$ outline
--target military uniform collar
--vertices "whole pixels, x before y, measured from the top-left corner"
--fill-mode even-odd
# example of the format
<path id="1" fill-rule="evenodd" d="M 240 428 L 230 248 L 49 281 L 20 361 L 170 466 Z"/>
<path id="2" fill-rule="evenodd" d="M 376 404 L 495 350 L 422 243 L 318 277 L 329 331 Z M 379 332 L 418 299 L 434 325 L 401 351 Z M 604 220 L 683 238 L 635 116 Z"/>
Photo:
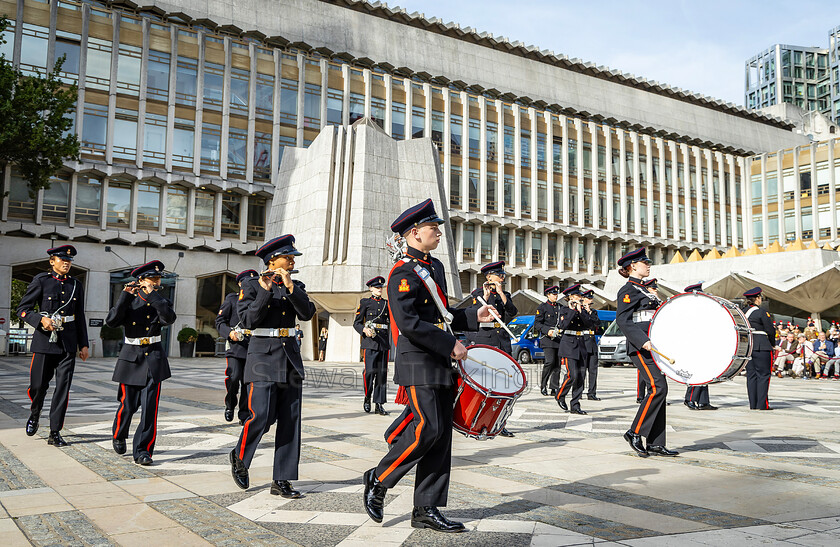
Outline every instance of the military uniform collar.
<path id="1" fill-rule="evenodd" d="M 424 262 L 429 263 L 431 259 L 430 255 L 412 247 L 408 246 L 407 249 L 406 254 L 412 258 Z"/>
<path id="2" fill-rule="evenodd" d="M 628 278 L 628 282 L 636 285 L 643 286 L 643 282 L 640 278 L 632 277 L 632 276 Z"/>

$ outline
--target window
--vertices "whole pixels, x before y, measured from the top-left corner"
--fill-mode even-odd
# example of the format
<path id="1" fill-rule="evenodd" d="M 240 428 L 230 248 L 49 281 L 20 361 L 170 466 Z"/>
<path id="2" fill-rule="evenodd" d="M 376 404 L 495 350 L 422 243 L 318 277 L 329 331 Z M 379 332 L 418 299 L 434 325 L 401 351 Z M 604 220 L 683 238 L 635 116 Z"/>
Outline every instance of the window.
<path id="1" fill-rule="evenodd" d="M 128 229 L 130 225 L 132 183 L 125 181 L 121 181 L 117 179 L 109 181 L 107 196 L 107 225 L 123 229 Z"/>
<path id="2" fill-rule="evenodd" d="M 461 208 L 461 189 L 460 185 L 461 173 L 461 166 L 451 165 L 450 182 L 450 207 L 455 208 Z"/>
<path id="3" fill-rule="evenodd" d="M 343 90 L 328 89 L 327 98 L 327 123 L 333 125 L 342 125 L 343 100 Z"/>
<path id="4" fill-rule="evenodd" d="M 475 119 L 469 119 L 469 154 L 470 158 L 479 159 L 480 149 L 480 121 Z"/>
<path id="5" fill-rule="evenodd" d="M 111 67 L 111 55 L 112 51 L 111 42 L 91 37 L 89 37 L 86 64 L 86 86 L 89 88 L 109 91 Z"/>
<path id="6" fill-rule="evenodd" d="M 230 79 L 230 111 L 232 115 L 238 115 L 247 116 L 249 107 L 249 80 L 250 76 L 247 70 L 236 68 L 231 68 Z"/>
<path id="7" fill-rule="evenodd" d="M 142 182 L 138 184 L 137 205 L 137 225 L 138 229 L 156 230 L 159 226 L 160 214 L 160 195 L 161 188 L 159 184 L 148 182 Z"/>
<path id="8" fill-rule="evenodd" d="M 132 161 L 136 159 L 137 137 L 137 111 L 127 109 L 117 108 L 114 125 L 113 148 L 113 154 L 114 158 L 124 159 Z"/>
<path id="9" fill-rule="evenodd" d="M 22 29 L 22 37 L 20 55 L 20 66 L 25 74 L 46 73 L 46 64 L 49 29 L 45 27 L 24 23 Z"/>
<path id="10" fill-rule="evenodd" d="M 55 44 L 55 59 L 58 60 L 63 56 L 65 59 L 59 74 L 62 81 L 67 84 L 76 84 L 78 80 L 78 76 L 80 63 L 80 35 L 63 31 L 57 29 Z"/>
<path id="11" fill-rule="evenodd" d="M 480 258 L 481 262 L 490 262 L 492 259 L 492 228 L 488 226 L 481 226 L 481 254 Z"/>
<path id="12" fill-rule="evenodd" d="M 8 210 L 10 217 L 33 219 L 35 212 L 35 200 L 29 194 L 29 188 L 27 183 L 22 177 L 18 170 L 13 166 L 11 176 L 11 185 L 9 189 L 8 202 L 9 206 Z"/>
<path id="13" fill-rule="evenodd" d="M 163 101 L 168 101 L 170 66 L 170 54 L 153 50 L 149 51 L 147 70 L 147 95 L 148 99 Z"/>
<path id="14" fill-rule="evenodd" d="M 475 225 L 470 223 L 465 223 L 463 226 L 463 260 L 468 261 L 473 261 L 475 258 Z"/>
<path id="15" fill-rule="evenodd" d="M 197 84 L 197 61 L 193 59 L 178 56 L 176 71 L 176 91 L 175 95 L 177 104 L 191 106 L 195 106 L 196 102 Z"/>
<path id="16" fill-rule="evenodd" d="M 513 175 L 504 175 L 504 216 L 513 216 L 515 212 L 514 197 L 514 189 L 515 185 Z"/>
<path id="17" fill-rule="evenodd" d="M 462 149 L 462 144 L 463 120 L 461 116 L 456 114 L 451 114 L 450 122 L 451 144 L 451 151 L 452 155 L 461 155 Z"/>
<path id="18" fill-rule="evenodd" d="M 487 209 L 488 213 L 493 214 L 497 214 L 497 192 L 496 188 L 498 179 L 497 173 L 493 172 L 488 172 L 487 175 L 486 189 Z"/>
<path id="19" fill-rule="evenodd" d="M 472 211 L 478 211 L 480 207 L 479 198 L 479 190 L 480 174 L 478 169 L 469 169 L 469 185 L 468 189 L 469 193 L 469 209 Z"/>
<path id="20" fill-rule="evenodd" d="M 248 207 L 248 239 L 263 240 L 265 233 L 265 221 L 266 203 L 264 198 L 256 198 L 252 196 L 249 200 Z"/>
<path id="21" fill-rule="evenodd" d="M 255 135 L 254 159 L 253 178 L 267 180 L 271 178 L 271 153 L 270 151 L 272 138 L 270 133 L 263 133 L 257 132 Z"/>
<path id="22" fill-rule="evenodd" d="M 531 212 L 531 183 L 529 178 L 523 177 L 521 179 L 520 195 L 521 201 L 521 212 L 522 216 L 530 216 Z"/>
<path id="23" fill-rule="evenodd" d="M 201 166 L 203 170 L 219 171 L 220 150 L 221 130 L 220 126 L 212 124 L 206 123 L 202 125 L 201 150 Z"/>
<path id="24" fill-rule="evenodd" d="M 92 154 L 99 155 L 104 155 L 107 135 L 107 122 L 108 110 L 107 106 L 87 103 L 84 108 L 83 119 L 83 128 L 81 142 L 82 151 Z"/>
<path id="25" fill-rule="evenodd" d="M 280 104 L 280 116 L 281 122 L 292 125 L 296 125 L 297 121 L 297 98 L 298 84 L 297 80 L 282 78 L 281 81 Z"/>
<path id="26" fill-rule="evenodd" d="M 521 166 L 526 168 L 530 167 L 530 163 L 531 153 L 530 149 L 531 147 L 531 142 L 530 131 L 522 128 L 521 133 L 520 147 L 521 153 Z"/>
<path id="27" fill-rule="evenodd" d="M 13 17 L 8 23 L 4 32 L 0 33 L 0 56 L 4 57 L 8 60 L 11 60 L 13 56 L 15 29 L 15 21 Z"/>
<path id="28" fill-rule="evenodd" d="M 273 108 L 274 80 L 273 76 L 257 73 L 255 113 L 257 118 L 269 120 L 273 120 Z"/>
<path id="29" fill-rule="evenodd" d="M 515 252 L 515 266 L 524 266 L 525 262 L 525 240 L 524 233 L 520 230 L 515 230 L 514 240 Z"/>
<path id="30" fill-rule="evenodd" d="M 304 127 L 316 129 L 320 128 L 321 115 L 320 106 L 321 86 L 317 84 L 305 83 L 304 106 Z"/>
<path id="31" fill-rule="evenodd" d="M 215 193 L 207 191 L 198 190 L 195 194 L 195 209 L 194 232 L 197 234 L 205 234 L 209 235 L 213 234 L 214 227 L 215 199 Z"/>
<path id="32" fill-rule="evenodd" d="M 188 205 L 189 191 L 185 188 L 178 186 L 170 186 L 167 190 L 167 207 L 166 226 L 168 231 L 180 233 L 185 233 L 187 227 Z"/>
<path id="33" fill-rule="evenodd" d="M 59 220 L 66 221 L 68 217 L 68 210 L 70 191 L 70 183 L 68 175 L 58 175 L 50 178 L 50 187 L 44 190 L 42 210 L 42 216 L 44 220 Z"/>
<path id="34" fill-rule="evenodd" d="M 173 139 L 172 162 L 173 166 L 192 169 L 193 165 L 194 141 L 194 121 L 186 119 L 176 118 L 174 126 Z"/>
<path id="35" fill-rule="evenodd" d="M 532 262 L 532 267 L 537 268 L 542 268 L 542 234 L 538 232 L 533 232 L 532 235 L 531 258 Z"/>
<path id="36" fill-rule="evenodd" d="M 494 122 L 487 121 L 486 126 L 487 160 L 493 162 L 497 161 L 498 147 L 498 125 Z"/>
<path id="37" fill-rule="evenodd" d="M 221 232 L 223 236 L 238 236 L 240 232 L 240 224 L 241 196 L 237 194 L 227 193 L 222 196 L 222 207 Z"/>
<path id="38" fill-rule="evenodd" d="M 118 93 L 128 94 L 137 96 L 139 93 L 142 52 L 142 48 L 135 46 L 120 43 L 118 53 L 117 87 Z"/>
<path id="39" fill-rule="evenodd" d="M 101 180 L 80 175 L 77 178 L 77 185 L 75 211 L 75 219 L 77 223 L 86 224 L 98 225 L 100 221 L 101 193 Z"/>
<path id="40" fill-rule="evenodd" d="M 509 228 L 500 227 L 498 230 L 498 244 L 499 260 L 508 261 L 509 239 Z"/>
<path id="41" fill-rule="evenodd" d="M 203 94 L 204 108 L 207 109 L 221 111 L 222 109 L 224 77 L 224 66 L 210 62 L 205 62 L 204 75 L 204 87 Z"/>
<path id="42" fill-rule="evenodd" d="M 412 109 L 412 134 L 413 138 L 423 138 L 425 129 L 425 108 L 421 106 L 414 106 Z"/>
<path id="43" fill-rule="evenodd" d="M 247 156 L 247 130 L 230 127 L 229 131 L 228 146 L 228 156 L 227 160 L 228 174 L 231 175 L 244 177 L 245 175 Z"/>
<path id="44" fill-rule="evenodd" d="M 167 120 L 166 116 L 147 112 L 146 114 L 144 130 L 144 160 L 148 162 L 163 165 L 165 161 Z"/>

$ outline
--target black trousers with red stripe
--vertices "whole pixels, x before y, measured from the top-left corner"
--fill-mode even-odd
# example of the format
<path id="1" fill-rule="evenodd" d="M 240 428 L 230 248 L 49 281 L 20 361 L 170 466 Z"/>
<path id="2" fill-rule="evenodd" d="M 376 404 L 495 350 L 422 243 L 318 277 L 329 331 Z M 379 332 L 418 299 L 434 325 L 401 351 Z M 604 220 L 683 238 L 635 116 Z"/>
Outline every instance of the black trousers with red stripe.
<path id="1" fill-rule="evenodd" d="M 301 411 L 302 379 L 296 371 L 290 370 L 286 373 L 289 381 L 285 383 L 265 382 L 255 382 L 247 384 L 249 416 L 246 420 L 236 448 L 239 457 L 249 468 L 263 435 L 276 423 L 273 469 L 273 480 L 297 480 L 301 446 Z"/>
<path id="2" fill-rule="evenodd" d="M 643 381 L 641 371 L 637 369 L 637 389 L 636 393 L 637 395 L 637 399 L 639 400 L 643 399 L 648 391 L 646 385 Z"/>
<path id="3" fill-rule="evenodd" d="M 404 410 L 390 426 L 385 430 L 384 438 L 389 445 L 393 445 L 399 440 L 400 436 L 407 427 L 412 421 L 414 416 L 412 411 L 410 405 L 405 405 Z"/>
<path id="4" fill-rule="evenodd" d="M 640 372 L 640 377 L 647 390 L 647 394 L 643 397 L 636 415 L 631 426 L 631 431 L 646 438 L 648 446 L 664 446 L 666 441 L 666 400 L 668 388 L 666 379 L 655 363 L 650 353 L 645 350 L 631 353 L 631 360 Z"/>
<path id="5" fill-rule="evenodd" d="M 771 351 L 753 351 L 751 355 L 751 361 L 746 365 L 747 379 L 747 387 L 750 409 L 769 409 L 768 393 L 771 374 Z"/>
<path id="6" fill-rule="evenodd" d="M 387 399 L 387 388 L 388 350 L 384 350 L 364 349 L 364 356 L 365 367 L 364 374 L 364 378 L 365 400 L 372 400 L 373 403 L 384 404 Z"/>
<path id="7" fill-rule="evenodd" d="M 30 385 L 27 391 L 31 401 L 31 415 L 38 417 L 41 413 L 50 382 L 54 375 L 56 379 L 54 391 L 50 406 L 50 431 L 60 431 L 63 427 L 67 408 L 69 401 L 69 394 L 75 366 L 75 353 L 65 352 L 58 354 L 33 353 L 30 369 Z"/>
<path id="8" fill-rule="evenodd" d="M 411 412 L 411 420 L 376 468 L 375 474 L 386 488 L 392 488 L 416 465 L 414 500 L 414 506 L 443 506 L 447 504 L 451 464 L 451 454 L 453 411 L 455 390 L 453 386 L 407 386 L 409 402 L 406 411 L 397 418 L 394 423 L 397 428 Z"/>
<path id="9" fill-rule="evenodd" d="M 700 405 L 710 405 L 709 392 L 708 385 L 702 385 L 700 386 L 687 386 L 685 398 L 685 402 L 693 402 Z"/>
<path id="10" fill-rule="evenodd" d="M 243 381 L 245 362 L 245 358 L 226 357 L 225 384 L 226 391 L 225 400 L 225 409 L 235 409 L 238 401 L 239 407 L 237 415 L 240 420 L 246 420 L 250 414 L 247 408 L 247 387 Z"/>
<path id="11" fill-rule="evenodd" d="M 572 397 L 569 404 L 570 410 L 580 410 L 580 399 L 584 390 L 584 386 L 586 370 L 586 364 L 583 360 L 561 357 L 561 363 L 566 369 L 566 376 L 560 387 L 557 396 L 557 400 L 563 400 L 571 390 Z"/>
<path id="12" fill-rule="evenodd" d="M 153 455 L 156 439 L 157 419 L 161 385 L 149 375 L 145 386 L 140 386 L 120 384 L 117 395 L 117 399 L 120 404 L 117 410 L 113 426 L 113 438 L 125 440 L 128 436 L 133 415 L 142 406 L 140 420 L 133 439 L 133 455 L 135 460 L 143 454 Z"/>
<path id="13" fill-rule="evenodd" d="M 586 368 L 588 372 L 588 386 L 587 395 L 591 397 L 597 396 L 596 389 L 597 391 L 597 379 L 599 366 L 598 355 L 596 353 L 587 356 L 586 364 Z"/>
<path id="14" fill-rule="evenodd" d="M 559 389 L 559 375 L 561 371 L 560 360 L 557 353 L 559 348 L 553 347 L 544 347 L 544 364 L 541 375 L 540 387 L 555 390 Z"/>

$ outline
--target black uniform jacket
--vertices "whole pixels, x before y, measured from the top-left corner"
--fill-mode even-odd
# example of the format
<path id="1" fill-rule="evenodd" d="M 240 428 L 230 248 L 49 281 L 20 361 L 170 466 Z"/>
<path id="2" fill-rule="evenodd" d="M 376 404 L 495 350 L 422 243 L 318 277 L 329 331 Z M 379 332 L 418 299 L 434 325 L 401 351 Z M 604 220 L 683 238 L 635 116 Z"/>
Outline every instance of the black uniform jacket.
<path id="1" fill-rule="evenodd" d="M 356 313 L 353 325 L 354 329 L 362 336 L 361 344 L 361 348 L 373 350 L 388 351 L 390 347 L 390 329 L 375 328 L 376 336 L 371 338 L 365 335 L 363 331 L 366 322 L 369 321 L 376 324 L 389 325 L 390 321 L 390 317 L 388 309 L 388 301 L 382 298 L 378 298 L 370 297 L 361 299 L 359 306 Z"/>
<path id="2" fill-rule="evenodd" d="M 59 354 L 64 352 L 75 353 L 80 349 L 88 346 L 87 322 L 84 311 L 84 296 L 82 283 L 71 276 L 60 276 L 53 271 L 38 274 L 33 278 L 19 304 L 16 314 L 35 329 L 29 350 L 34 353 Z M 43 316 L 38 312 L 45 312 L 51 315 L 59 309 L 62 316 L 75 316 L 74 321 L 63 324 L 63 330 L 57 332 L 58 340 L 55 344 L 48 341 L 52 332 L 43 330 L 39 323 Z"/>
<path id="3" fill-rule="evenodd" d="M 749 326 L 756 330 L 762 331 L 767 335 L 757 334 L 752 335 L 753 344 L 752 351 L 771 351 L 776 345 L 775 335 L 776 331 L 770 313 L 765 310 L 755 306 L 751 306 L 745 313 L 745 316 L 753 307 L 755 309 L 748 318 Z"/>
<path id="4" fill-rule="evenodd" d="M 238 293 L 231 293 L 226 296 L 219 311 L 215 320 L 215 326 L 220 336 L 224 338 L 227 342 L 226 356 L 241 359 L 245 359 L 247 355 L 250 336 L 244 334 L 242 340 L 238 341 L 234 341 L 229 338 L 230 332 L 238 325 L 241 327 L 237 309 Z"/>
<path id="5" fill-rule="evenodd" d="M 558 303 L 552 303 L 547 301 L 540 304 L 535 312 L 534 330 L 543 336 L 540 340 L 540 347 L 545 348 L 558 348 L 560 343 L 560 338 L 549 338 L 547 333 L 551 330 L 566 329 L 565 325 L 561 323 L 561 316 L 565 324 L 571 320 L 571 315 L 567 314 L 564 316 L 561 312 L 566 308 Z"/>
<path id="6" fill-rule="evenodd" d="M 440 261 L 409 246 L 404 264 L 397 263 L 389 275 L 387 292 L 390 311 L 399 333 L 395 363 L 395 383 L 404 386 L 433 385 L 450 385 L 454 382 L 450 356 L 457 339 L 448 331 L 434 325 L 444 322 L 428 289 L 413 268 L 418 265 L 427 270 L 443 293 L 447 293 L 444 266 Z M 477 329 L 476 310 L 460 310 L 448 307 L 448 311 L 453 315 L 452 329 L 458 331 L 473 331 Z"/>
<path id="7" fill-rule="evenodd" d="M 123 326 L 124 336 L 128 338 L 138 338 L 159 336 L 163 326 L 170 325 L 175 321 L 176 315 L 171 303 L 156 291 L 148 294 L 141 290 L 135 295 L 122 291 L 114 307 L 110 309 L 105 321 L 108 326 L 115 327 Z M 161 343 L 157 342 L 149 345 L 134 345 L 124 344 L 120 352 L 112 378 L 113 381 L 130 385 L 141 386 L 146 385 L 149 373 L 157 384 L 171 376 L 167 355 Z"/>
<path id="8" fill-rule="evenodd" d="M 289 364 L 304 378 L 304 368 L 295 334 L 297 319 L 307 321 L 313 317 L 316 311 L 305 290 L 305 284 L 293 279 L 294 289 L 291 294 L 281 282 L 273 281 L 271 291 L 264 289 L 257 279 L 244 280 L 241 287 L 237 309 L 242 327 L 251 330 L 260 328 L 281 329 L 288 329 L 288 336 L 282 338 L 276 337 L 252 336 L 249 342 L 244 375 L 244 383 L 261 381 L 286 383 Z"/>
<path id="9" fill-rule="evenodd" d="M 598 317 L 598 310 L 592 310 L 592 313 L 594 313 L 597 324 L 589 330 L 595 331 L 595 334 L 583 334 L 583 344 L 586 348 L 586 352 L 590 355 L 594 355 L 598 353 L 598 343 L 595 339 L 595 337 L 604 334 L 604 329 L 601 325 L 601 321 Z"/>
<path id="10" fill-rule="evenodd" d="M 576 331 L 593 330 L 598 324 L 598 320 L 597 313 L 593 310 L 587 312 L 584 308 L 579 312 L 568 307 L 564 306 L 560 308 L 560 316 L 559 329 L 570 331 Z M 588 354 L 585 341 L 585 335 L 579 335 L 564 333 L 559 337 L 558 354 L 560 356 L 572 359 L 583 360 L 587 358 Z"/>
<path id="11" fill-rule="evenodd" d="M 510 292 L 503 291 L 507 301 L 505 305 L 502 300 L 501 296 L 494 291 L 486 302 L 494 307 L 505 325 L 518 314 L 518 310 L 513 303 Z M 492 328 L 484 328 L 479 325 L 479 330 L 469 336 L 474 342 L 498 347 L 499 340 L 510 339 L 508 334 L 502 327 Z M 472 304 L 468 307 L 477 311 L 482 305 L 477 297 L 483 297 L 484 293 L 483 287 L 479 287 L 471 293 L 472 299 Z M 494 317 L 493 322 L 497 322 Z"/>
<path id="12" fill-rule="evenodd" d="M 617 296 L 617 310 L 616 321 L 621 331 L 627 338 L 628 352 L 641 350 L 643 345 L 649 341 L 648 332 L 650 325 L 650 321 L 640 322 L 633 322 L 633 312 L 648 310 L 656 310 L 661 304 L 657 297 L 647 290 L 642 284 L 642 279 L 630 277 L 627 283 L 619 289 Z"/>

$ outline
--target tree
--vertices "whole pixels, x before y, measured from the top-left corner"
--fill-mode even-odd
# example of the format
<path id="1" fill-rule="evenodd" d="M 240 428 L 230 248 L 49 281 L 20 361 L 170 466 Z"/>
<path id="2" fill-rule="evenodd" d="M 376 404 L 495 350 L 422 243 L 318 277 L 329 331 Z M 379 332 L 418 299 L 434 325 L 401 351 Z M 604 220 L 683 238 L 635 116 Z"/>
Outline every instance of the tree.
<path id="1" fill-rule="evenodd" d="M 11 288 L 11 293 L 10 316 L 10 328 L 13 321 L 17 322 L 20 328 L 22 321 L 16 314 L 17 309 L 28 287 L 27 283 L 16 279 L 12 279 Z"/>
<path id="2" fill-rule="evenodd" d="M 78 94 L 76 85 L 68 87 L 59 80 L 57 76 L 64 61 L 63 56 L 56 61 L 52 71 L 44 75 L 27 76 L 4 57 L 0 56 L 0 154 L 0 172 L 9 164 L 15 165 L 28 184 L 30 196 L 34 198 L 39 190 L 50 186 L 50 178 L 62 167 L 65 159 L 78 160 L 80 145 L 76 134 L 69 132 L 73 126 L 73 118 L 67 115 L 74 115 Z M 0 44 L 5 42 L 3 32 L 9 23 L 4 17 L 0 17 Z"/>

